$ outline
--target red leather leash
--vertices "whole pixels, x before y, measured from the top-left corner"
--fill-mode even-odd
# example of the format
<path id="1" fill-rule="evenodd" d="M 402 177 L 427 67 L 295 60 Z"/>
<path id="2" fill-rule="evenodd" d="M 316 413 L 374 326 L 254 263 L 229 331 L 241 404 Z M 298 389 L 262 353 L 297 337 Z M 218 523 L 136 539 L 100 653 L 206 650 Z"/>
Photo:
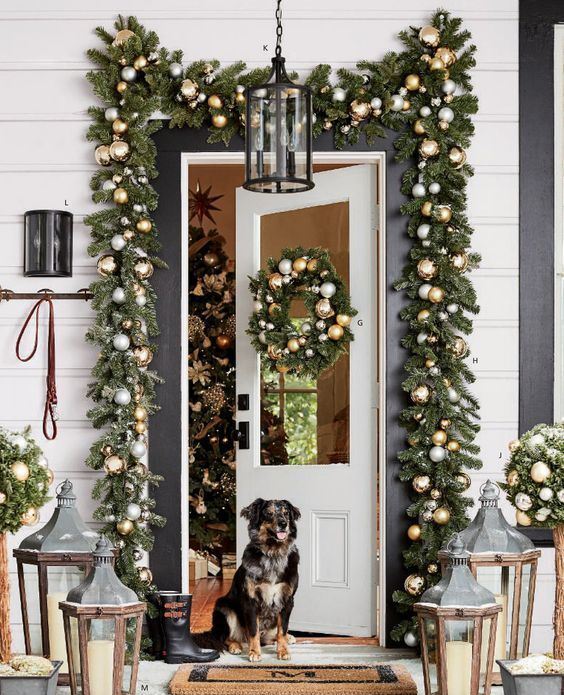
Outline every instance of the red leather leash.
<path id="1" fill-rule="evenodd" d="M 46 382 L 46 395 L 43 422 L 43 433 L 46 439 L 53 440 L 57 437 L 57 423 L 58 418 L 57 407 L 57 397 L 55 373 L 55 340 L 54 307 L 50 296 L 46 295 L 37 301 L 32 308 L 23 325 L 16 341 L 16 357 L 23 362 L 27 362 L 33 358 L 37 351 L 39 336 L 39 317 L 41 305 L 45 302 L 49 308 L 47 373 Z M 34 344 L 28 356 L 22 357 L 20 353 L 20 343 L 33 316 L 35 316 L 35 333 Z M 48 432 L 49 418 L 51 422 L 51 433 Z"/>

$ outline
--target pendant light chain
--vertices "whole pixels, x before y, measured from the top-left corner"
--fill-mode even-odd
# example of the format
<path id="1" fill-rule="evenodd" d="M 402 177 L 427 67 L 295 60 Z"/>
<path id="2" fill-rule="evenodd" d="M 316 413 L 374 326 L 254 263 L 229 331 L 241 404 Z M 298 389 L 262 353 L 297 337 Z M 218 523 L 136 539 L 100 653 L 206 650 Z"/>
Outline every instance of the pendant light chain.
<path id="1" fill-rule="evenodd" d="M 282 19 L 281 0 L 277 0 L 277 7 L 276 11 L 275 16 L 277 22 L 276 33 L 277 38 L 276 43 L 275 55 L 280 58 L 281 54 L 281 42 L 283 30 L 282 23 Z"/>

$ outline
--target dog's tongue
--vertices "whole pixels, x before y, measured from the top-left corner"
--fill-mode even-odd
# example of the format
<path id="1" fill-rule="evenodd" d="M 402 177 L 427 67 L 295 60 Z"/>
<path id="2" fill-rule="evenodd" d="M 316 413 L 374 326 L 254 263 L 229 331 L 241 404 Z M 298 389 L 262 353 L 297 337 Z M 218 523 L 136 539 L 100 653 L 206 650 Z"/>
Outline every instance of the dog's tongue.
<path id="1" fill-rule="evenodd" d="M 287 536 L 287 532 L 283 531 L 279 531 L 276 535 L 279 540 L 285 540 Z"/>

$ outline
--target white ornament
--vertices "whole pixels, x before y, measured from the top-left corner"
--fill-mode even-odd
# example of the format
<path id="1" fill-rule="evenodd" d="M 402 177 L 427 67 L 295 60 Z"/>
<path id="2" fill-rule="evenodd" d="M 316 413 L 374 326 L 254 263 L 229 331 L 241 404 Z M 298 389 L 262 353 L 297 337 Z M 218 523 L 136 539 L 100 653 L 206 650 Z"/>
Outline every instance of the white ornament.
<path id="1" fill-rule="evenodd" d="M 547 502 L 551 500 L 554 494 L 552 489 L 551 489 L 547 487 L 543 487 L 539 492 L 539 498 L 543 501 Z"/>
<path id="2" fill-rule="evenodd" d="M 429 106 L 422 106 L 419 111 L 419 115 L 424 118 L 430 116 L 432 112 Z"/>
<path id="3" fill-rule="evenodd" d="M 130 448 L 130 454 L 136 458 L 142 458 L 146 453 L 146 447 L 143 442 L 139 440 L 135 440 L 132 444 Z"/>
<path id="4" fill-rule="evenodd" d="M 24 452 L 27 448 L 28 444 L 27 440 L 21 435 L 16 435 L 12 440 L 12 444 L 17 447 L 20 453 Z"/>
<path id="5" fill-rule="evenodd" d="M 336 287 L 334 283 L 328 281 L 321 284 L 320 289 L 320 294 L 326 298 L 330 298 L 335 295 L 336 291 Z"/>
<path id="6" fill-rule="evenodd" d="M 311 348 L 307 348 L 305 352 L 306 357 L 310 358 L 313 357 L 314 353 L 314 352 Z"/>
<path id="7" fill-rule="evenodd" d="M 302 323 L 300 329 L 302 334 L 305 335 L 309 335 L 311 332 L 312 328 L 311 323 L 310 323 L 306 321 Z"/>
<path id="8" fill-rule="evenodd" d="M 239 84 L 235 88 L 235 92 L 239 94 L 241 94 L 245 92 L 245 88 L 244 86 Z"/>
<path id="9" fill-rule="evenodd" d="M 423 283 L 418 289 L 418 294 L 420 298 L 424 300 L 428 299 L 428 297 L 429 293 L 433 286 L 427 283 Z"/>
<path id="10" fill-rule="evenodd" d="M 113 400 L 116 404 L 121 405 L 128 405 L 131 401 L 131 394 L 126 388 L 120 388 L 116 390 Z"/>
<path id="11" fill-rule="evenodd" d="M 545 522 L 547 519 L 548 515 L 542 515 L 540 511 L 535 514 L 535 519 L 540 522 Z"/>
<path id="12" fill-rule="evenodd" d="M 457 312 L 459 308 L 457 304 L 455 303 L 451 303 L 447 305 L 446 309 L 448 313 L 453 314 Z"/>
<path id="13" fill-rule="evenodd" d="M 431 246 L 431 242 L 428 240 L 423 240 L 422 243 L 422 247 L 427 248 L 429 248 Z"/>
<path id="14" fill-rule="evenodd" d="M 332 96 L 332 100 L 335 102 L 344 102 L 346 98 L 346 91 L 343 89 L 339 87 L 335 87 L 333 90 Z"/>
<path id="15" fill-rule="evenodd" d="M 109 107 L 104 111 L 105 120 L 109 122 L 112 122 L 119 118 L 119 111 L 117 107 Z"/>
<path id="16" fill-rule="evenodd" d="M 427 239 L 428 236 L 431 230 L 431 225 L 425 223 L 418 226 L 417 231 L 417 237 L 422 240 Z"/>
<path id="17" fill-rule="evenodd" d="M 112 301 L 115 303 L 120 305 L 126 303 L 126 294 L 124 289 L 120 287 L 113 289 L 112 296 Z"/>
<path id="18" fill-rule="evenodd" d="M 454 119 L 454 111 L 449 107 L 443 107 L 438 111 L 438 116 L 439 120 L 444 122 L 451 123 Z"/>
<path id="19" fill-rule="evenodd" d="M 257 335 L 258 339 L 261 344 L 266 344 L 266 334 L 262 331 Z"/>
<path id="20" fill-rule="evenodd" d="M 456 84 L 453 80 L 449 79 L 448 79 L 443 82 L 443 83 L 441 87 L 442 92 L 447 95 L 453 94 L 455 92 L 456 88 Z"/>
<path id="21" fill-rule="evenodd" d="M 370 105 L 373 110 L 377 110 L 381 108 L 382 106 L 382 101 L 379 97 L 375 97 L 371 100 Z"/>
<path id="22" fill-rule="evenodd" d="M 420 198 L 424 197 L 426 193 L 425 186 L 421 183 L 417 183 L 413 185 L 412 190 L 412 195 L 416 198 Z"/>
<path id="23" fill-rule="evenodd" d="M 405 643 L 407 647 L 412 648 L 416 647 L 418 643 L 417 635 L 413 632 L 409 631 L 405 633 L 404 638 L 404 643 Z"/>
<path id="24" fill-rule="evenodd" d="M 521 492 L 516 495 L 515 500 L 515 506 L 522 511 L 528 511 L 532 506 L 532 499 L 526 494 Z"/>
<path id="25" fill-rule="evenodd" d="M 274 324 L 270 322 L 268 324 L 267 322 L 266 329 L 270 331 L 274 329 Z"/>
<path id="26" fill-rule="evenodd" d="M 560 503 L 564 503 L 564 489 L 562 489 L 557 492 L 557 496 L 558 500 Z"/>
<path id="27" fill-rule="evenodd" d="M 207 100 L 207 96 L 205 93 L 201 92 L 200 93 L 199 95 L 198 93 L 197 102 L 202 103 L 203 103 Z"/>
<path id="28" fill-rule="evenodd" d="M 321 342 L 325 342 L 328 338 L 327 334 L 323 333 L 322 333 L 318 336 L 318 340 Z"/>
<path id="29" fill-rule="evenodd" d="M 121 351 L 126 351 L 130 345 L 130 341 L 129 337 L 125 334 L 117 334 L 113 339 L 113 345 L 116 350 Z"/>
<path id="30" fill-rule="evenodd" d="M 124 249 L 126 245 L 126 241 L 122 235 L 117 234 L 112 237 L 110 244 L 113 250 L 120 251 Z"/>
<path id="31" fill-rule="evenodd" d="M 541 446 L 545 444 L 545 440 L 543 436 L 542 435 L 538 433 L 532 436 L 531 436 L 528 442 L 529 446 L 533 448 Z"/>
<path id="32" fill-rule="evenodd" d="M 447 395 L 449 402 L 454 403 L 452 404 L 457 403 L 460 399 L 460 395 L 453 387 L 449 387 L 447 393 Z"/>
<path id="33" fill-rule="evenodd" d="M 45 456 L 41 456 L 38 460 L 37 462 L 39 466 L 46 469 L 47 467 L 48 469 L 48 461 L 46 457 Z"/>
<path id="34" fill-rule="evenodd" d="M 426 342 L 428 335 L 428 334 L 424 332 L 420 332 L 417 336 L 417 343 L 420 345 Z"/>
<path id="35" fill-rule="evenodd" d="M 532 465 L 530 472 L 530 476 L 532 480 L 538 483 L 543 483 L 551 474 L 551 470 L 549 466 L 543 461 L 537 461 Z"/>
<path id="36" fill-rule="evenodd" d="M 398 112 L 402 110 L 404 105 L 404 100 L 402 96 L 398 94 L 393 94 L 390 100 L 390 109 L 395 112 Z"/>
<path id="37" fill-rule="evenodd" d="M 120 75 L 122 80 L 129 82 L 134 82 L 137 77 L 137 71 L 131 66 L 126 66 L 122 68 Z"/>
<path id="38" fill-rule="evenodd" d="M 429 369 L 429 374 L 432 376 L 436 376 L 440 375 L 440 371 L 439 367 L 435 365 Z"/>
<path id="39" fill-rule="evenodd" d="M 429 186 L 429 192 L 434 195 L 438 194 L 440 192 L 441 188 L 440 184 L 436 182 L 432 182 Z"/>
<path id="40" fill-rule="evenodd" d="M 438 313 L 438 316 L 439 320 L 444 321 L 446 321 L 448 318 L 448 314 L 445 312 L 442 311 Z"/>
<path id="41" fill-rule="evenodd" d="M 171 63 L 169 66 L 169 74 L 172 78 L 177 79 L 182 75 L 183 71 L 182 65 L 178 63 Z"/>
<path id="42" fill-rule="evenodd" d="M 139 519 L 141 515 L 141 508 L 138 504 L 134 503 L 129 503 L 126 508 L 125 517 L 132 521 L 135 521 Z"/>
<path id="43" fill-rule="evenodd" d="M 134 204 L 133 207 L 134 212 L 138 213 L 139 214 L 143 212 L 143 205 L 139 204 Z"/>
<path id="44" fill-rule="evenodd" d="M 257 300 L 253 304 L 253 309 L 254 313 L 259 313 L 263 308 L 263 303 Z"/>
<path id="45" fill-rule="evenodd" d="M 433 446 L 429 451 L 429 457 L 433 462 L 438 463 L 443 461 L 446 457 L 447 452 L 445 448 L 438 446 Z"/>
<path id="46" fill-rule="evenodd" d="M 291 273 L 292 269 L 292 261 L 289 259 L 282 259 L 279 263 L 278 265 L 278 269 L 280 273 L 284 275 L 288 275 Z"/>
<path id="47" fill-rule="evenodd" d="M 551 509 L 546 507 L 543 507 L 538 510 L 538 514 L 540 514 L 545 517 L 547 517 L 551 515 L 552 514 L 552 510 Z"/>
<path id="48" fill-rule="evenodd" d="M 141 307 L 145 306 L 147 299 L 145 295 L 139 295 L 135 297 L 135 301 L 138 306 Z"/>

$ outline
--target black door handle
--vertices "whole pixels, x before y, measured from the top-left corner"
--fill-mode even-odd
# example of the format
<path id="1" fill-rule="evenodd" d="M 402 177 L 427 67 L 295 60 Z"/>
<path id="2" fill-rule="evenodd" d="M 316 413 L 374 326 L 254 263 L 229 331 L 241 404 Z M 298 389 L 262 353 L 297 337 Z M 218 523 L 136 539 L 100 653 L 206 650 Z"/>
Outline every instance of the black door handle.
<path id="1" fill-rule="evenodd" d="M 238 428 L 235 432 L 235 439 L 238 441 L 239 449 L 249 449 L 249 421 L 243 421 L 238 423 Z"/>

